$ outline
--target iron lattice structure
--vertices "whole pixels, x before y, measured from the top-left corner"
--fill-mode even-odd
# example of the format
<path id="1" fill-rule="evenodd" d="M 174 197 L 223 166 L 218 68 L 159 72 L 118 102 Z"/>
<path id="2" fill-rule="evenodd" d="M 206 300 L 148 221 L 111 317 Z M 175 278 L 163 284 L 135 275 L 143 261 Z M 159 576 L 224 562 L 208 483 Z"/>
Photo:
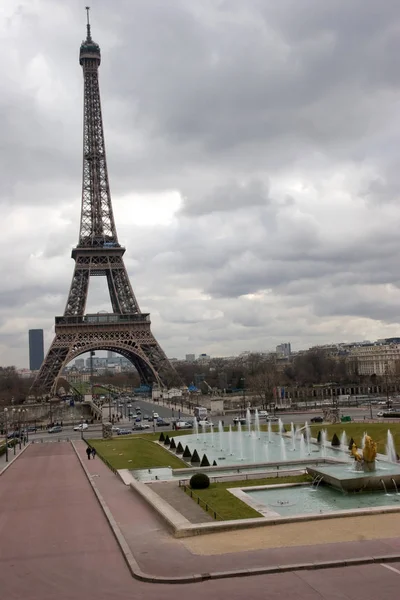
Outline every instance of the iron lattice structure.
<path id="1" fill-rule="evenodd" d="M 98 70 L 101 60 L 100 48 L 92 39 L 88 19 L 86 40 L 81 43 L 79 60 L 83 69 L 84 87 L 83 166 L 82 198 L 79 243 L 72 251 L 72 257 L 75 261 L 75 268 L 63 317 L 55 317 L 55 337 L 32 387 L 32 392 L 38 394 L 55 393 L 58 378 L 67 364 L 81 354 L 95 350 L 107 350 L 116 352 L 129 359 L 138 371 L 142 383 L 151 384 L 155 382 L 163 387 L 177 384 L 180 379 L 151 332 L 150 325 L 150 315 L 141 312 L 133 291 L 123 260 L 125 249 L 119 243 L 113 213 L 107 167 L 98 76 Z M 113 313 L 85 314 L 89 283 L 91 276 L 106 276 Z"/>

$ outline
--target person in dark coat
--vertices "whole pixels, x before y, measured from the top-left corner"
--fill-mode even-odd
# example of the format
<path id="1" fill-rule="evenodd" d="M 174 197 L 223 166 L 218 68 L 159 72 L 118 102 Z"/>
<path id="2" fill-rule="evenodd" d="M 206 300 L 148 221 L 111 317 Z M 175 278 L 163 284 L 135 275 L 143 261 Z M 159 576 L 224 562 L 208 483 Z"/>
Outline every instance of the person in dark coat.
<path id="1" fill-rule="evenodd" d="M 96 453 L 96 449 L 94 448 L 92 448 L 91 452 L 93 460 L 94 458 L 95 460 Z"/>
<path id="2" fill-rule="evenodd" d="M 91 448 L 89 446 L 86 448 L 86 452 L 87 454 L 88 460 L 90 460 L 92 452 Z"/>

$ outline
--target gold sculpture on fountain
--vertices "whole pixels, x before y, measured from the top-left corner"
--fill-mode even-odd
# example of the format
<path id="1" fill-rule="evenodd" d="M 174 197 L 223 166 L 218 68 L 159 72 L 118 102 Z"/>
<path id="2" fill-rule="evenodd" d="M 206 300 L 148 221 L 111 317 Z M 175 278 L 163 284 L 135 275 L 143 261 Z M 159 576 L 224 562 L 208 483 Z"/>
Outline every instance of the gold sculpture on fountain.
<path id="1" fill-rule="evenodd" d="M 361 454 L 359 452 L 357 447 L 354 442 L 351 449 L 351 453 L 355 459 L 359 468 L 365 471 L 375 471 L 375 461 L 377 453 L 377 443 L 373 441 L 370 436 L 366 435 L 364 442 L 364 447 Z"/>

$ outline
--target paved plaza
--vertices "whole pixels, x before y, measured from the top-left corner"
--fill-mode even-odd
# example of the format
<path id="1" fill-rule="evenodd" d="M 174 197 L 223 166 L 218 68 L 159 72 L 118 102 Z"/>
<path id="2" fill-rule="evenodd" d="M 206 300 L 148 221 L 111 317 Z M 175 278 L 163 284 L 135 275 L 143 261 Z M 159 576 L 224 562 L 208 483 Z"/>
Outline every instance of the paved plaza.
<path id="1" fill-rule="evenodd" d="M 400 561 L 335 568 L 220 579 L 188 584 L 147 583 L 133 578 L 97 498 L 71 443 L 31 444 L 0 478 L 0 590 L 7 599 L 44 600 L 84 599 L 156 598 L 175 599 L 177 594 L 186 593 L 194 600 L 202 598 L 270 598 L 374 600 L 392 600 L 397 597 L 400 584 Z M 84 452 L 85 444 L 77 441 L 76 446 L 93 482 L 110 510 L 140 568 L 147 574 L 164 577 L 259 568 L 276 564 L 302 563 L 306 560 L 337 560 L 344 556 L 350 558 L 363 551 L 364 555 L 373 556 L 400 552 L 400 542 L 396 537 L 335 544 L 266 548 L 243 552 L 239 543 L 227 555 L 221 543 L 217 548 L 209 535 L 199 539 L 206 545 L 208 536 L 214 554 L 200 553 L 186 541 L 171 538 L 156 514 L 97 459 L 88 461 Z"/>

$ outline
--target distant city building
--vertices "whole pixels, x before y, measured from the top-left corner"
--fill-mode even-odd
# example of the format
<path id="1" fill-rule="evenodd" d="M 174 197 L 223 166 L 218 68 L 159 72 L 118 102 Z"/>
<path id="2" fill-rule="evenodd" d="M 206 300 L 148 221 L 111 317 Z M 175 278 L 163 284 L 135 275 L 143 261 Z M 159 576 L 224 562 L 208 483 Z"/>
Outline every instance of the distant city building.
<path id="1" fill-rule="evenodd" d="M 283 343 L 277 346 L 276 347 L 276 353 L 279 357 L 290 358 L 291 354 L 291 344 L 289 343 Z"/>
<path id="2" fill-rule="evenodd" d="M 200 353 L 197 360 L 201 362 L 202 361 L 208 361 L 212 358 L 210 356 L 205 353 Z"/>
<path id="3" fill-rule="evenodd" d="M 35 371 L 39 370 L 43 362 L 44 358 L 44 342 L 43 329 L 30 329 L 29 332 L 29 363 L 31 371 Z"/>
<path id="4" fill-rule="evenodd" d="M 194 362 L 196 357 L 195 358 L 195 354 L 186 354 L 185 359 L 188 362 Z"/>
<path id="5" fill-rule="evenodd" d="M 107 351 L 107 359 L 111 359 L 115 357 L 116 355 L 117 354 L 112 351 Z"/>
<path id="6" fill-rule="evenodd" d="M 85 360 L 83 358 L 79 358 L 74 361 L 75 368 L 81 370 L 79 369 L 83 369 L 85 365 Z"/>
<path id="7" fill-rule="evenodd" d="M 356 346 L 349 351 L 348 359 L 353 365 L 353 370 L 360 375 L 374 375 L 381 376 L 393 374 L 400 371 L 400 344 L 382 344 L 373 344 L 360 346 Z"/>

